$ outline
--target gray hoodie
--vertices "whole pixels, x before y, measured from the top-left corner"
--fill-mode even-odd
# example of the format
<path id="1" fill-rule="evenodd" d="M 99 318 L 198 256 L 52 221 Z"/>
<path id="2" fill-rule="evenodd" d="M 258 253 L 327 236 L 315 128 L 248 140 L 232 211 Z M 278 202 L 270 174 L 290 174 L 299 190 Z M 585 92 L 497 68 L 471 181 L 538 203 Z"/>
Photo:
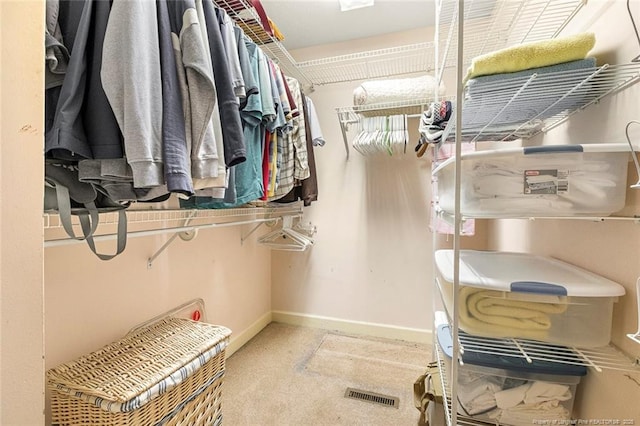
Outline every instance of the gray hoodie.
<path id="1" fill-rule="evenodd" d="M 164 185 L 164 170 L 162 150 L 162 84 L 160 70 L 160 58 L 156 4 L 146 0 L 113 0 L 111 11 L 104 40 L 102 69 L 101 74 L 103 86 L 124 137 L 126 158 L 132 169 L 134 186 L 138 188 L 146 188 Z"/>
<path id="2" fill-rule="evenodd" d="M 185 109 L 187 126 L 192 127 L 187 132 L 191 139 L 191 173 L 194 180 L 199 179 L 216 178 L 219 174 L 218 156 L 216 142 L 213 131 L 212 118 L 216 101 L 216 92 L 207 57 L 209 54 L 203 42 L 201 26 L 205 24 L 199 21 L 195 0 L 168 0 L 169 13 L 174 49 L 179 49 L 179 56 L 178 67 L 183 66 L 184 74 L 178 71 L 183 92 L 183 97 L 188 94 L 188 105 L 182 104 Z"/>

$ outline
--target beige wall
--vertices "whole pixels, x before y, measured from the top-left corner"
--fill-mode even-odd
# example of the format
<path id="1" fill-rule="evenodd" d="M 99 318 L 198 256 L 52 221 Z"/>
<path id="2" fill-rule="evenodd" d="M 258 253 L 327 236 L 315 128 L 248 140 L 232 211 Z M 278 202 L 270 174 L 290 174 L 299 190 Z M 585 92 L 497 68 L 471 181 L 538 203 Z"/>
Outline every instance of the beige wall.
<path id="1" fill-rule="evenodd" d="M 640 275 L 640 226 L 633 222 L 592 222 L 565 220 L 548 221 L 502 220 L 489 224 L 490 249 L 531 252 L 555 257 L 586 269 L 622 284 L 628 293 L 615 305 L 612 342 L 633 356 L 640 357 L 640 346 L 624 336 L 637 330 L 636 281 Z M 572 117 L 567 123 L 551 131 L 543 137 L 531 142 L 548 144 L 567 143 L 625 142 L 624 129 L 627 122 L 640 119 L 639 97 L 640 85 L 637 84 Z M 636 424 L 640 420 L 637 401 L 640 394 L 640 374 L 590 371 L 577 396 L 575 416 L 582 419 L 635 419 Z M 600 64 L 628 62 L 640 52 L 626 10 L 625 1 L 590 1 L 572 24 L 570 31 L 595 31 L 597 41 L 594 53 Z M 640 215 L 640 190 L 628 190 L 627 206 L 620 214 Z M 640 144 L 640 125 L 630 127 L 633 143 Z M 636 21 L 640 15 L 640 2 L 631 1 Z M 629 183 L 634 183 L 639 179 L 630 162 Z"/>
<path id="2" fill-rule="evenodd" d="M 29 426 L 43 424 L 44 396 L 43 300 L 42 233 L 42 185 L 43 95 L 42 44 L 44 3 L 10 1 L 2 0 L 0 4 L 0 116 L 1 123 L 0 182 L 0 416 L 0 424 L 10 426 Z"/>
<path id="3" fill-rule="evenodd" d="M 314 102 L 327 145 L 315 148 L 319 185 L 319 200 L 307 209 L 306 216 L 318 229 L 313 248 L 307 253 L 273 253 L 273 310 L 279 311 L 418 330 L 431 330 L 432 288 L 429 282 L 433 272 L 432 251 L 432 236 L 429 230 L 430 178 L 430 161 L 415 158 L 414 150 L 417 140 L 417 119 L 410 120 L 409 127 L 412 132 L 406 155 L 397 156 L 365 157 L 352 149 L 348 161 L 335 108 L 353 105 L 353 91 L 361 82 L 357 81 L 316 87 L 309 96 Z M 429 29 L 424 29 L 344 43 L 298 50 L 291 53 L 299 60 L 306 60 L 429 41 L 433 35 Z M 349 144 L 357 132 L 352 129 L 349 133 Z"/>
<path id="4" fill-rule="evenodd" d="M 306 210 L 306 215 L 319 229 L 311 252 L 296 254 L 273 253 L 273 310 L 293 313 L 427 331 L 432 329 L 433 295 L 432 281 L 433 273 L 433 237 L 429 229 L 431 192 L 430 183 L 431 162 L 425 157 L 417 159 L 413 151 L 417 141 L 417 119 L 409 120 L 410 138 L 405 156 L 366 158 L 351 148 L 350 159 L 346 160 L 345 148 L 335 108 L 353 105 L 353 91 L 361 81 L 318 86 L 309 96 L 314 101 L 327 145 L 315 149 L 319 183 L 319 200 Z M 433 29 L 425 28 L 348 42 L 297 50 L 291 53 L 300 61 L 432 41 Z M 478 223 L 476 238 L 465 238 L 466 243 L 479 247 L 484 247 L 483 223 Z M 357 133 L 354 126 L 348 135 L 349 145 Z M 448 88 L 447 93 L 456 93 L 453 86 Z"/>
<path id="5" fill-rule="evenodd" d="M 46 248 L 45 253 L 46 352 L 46 367 L 49 368 L 97 348 L 120 337 L 135 325 L 195 298 L 204 299 L 208 322 L 225 325 L 238 335 L 271 310 L 270 301 L 270 258 L 268 250 L 256 244 L 254 237 L 240 244 L 241 232 L 248 232 L 245 227 L 200 230 L 194 240 L 186 242 L 178 238 L 154 262 L 151 268 L 147 268 L 147 259 L 157 251 L 171 234 L 152 237 L 130 238 L 123 254 L 108 262 L 97 259 L 84 244 Z"/>

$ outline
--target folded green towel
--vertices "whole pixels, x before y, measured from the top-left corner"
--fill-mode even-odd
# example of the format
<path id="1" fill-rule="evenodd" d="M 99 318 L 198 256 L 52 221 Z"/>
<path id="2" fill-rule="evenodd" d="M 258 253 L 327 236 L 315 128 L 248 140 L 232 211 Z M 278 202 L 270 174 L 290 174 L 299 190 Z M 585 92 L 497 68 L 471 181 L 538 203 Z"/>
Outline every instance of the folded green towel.
<path id="1" fill-rule="evenodd" d="M 473 59 L 464 81 L 479 76 L 515 72 L 533 68 L 542 67 L 576 60 L 584 59 L 595 44 L 595 35 L 591 33 L 582 33 L 576 35 L 538 42 L 524 44 L 504 49 L 479 56 Z"/>

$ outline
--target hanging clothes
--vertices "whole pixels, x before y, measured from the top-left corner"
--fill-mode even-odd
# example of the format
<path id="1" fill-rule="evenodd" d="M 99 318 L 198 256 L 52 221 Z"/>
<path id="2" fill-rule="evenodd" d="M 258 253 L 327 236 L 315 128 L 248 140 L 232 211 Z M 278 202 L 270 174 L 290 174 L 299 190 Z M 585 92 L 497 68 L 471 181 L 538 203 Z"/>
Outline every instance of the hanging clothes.
<path id="1" fill-rule="evenodd" d="M 154 2 L 115 1 L 112 5 L 104 41 L 101 75 L 103 87 L 125 139 L 125 151 L 127 160 L 132 169 L 134 186 L 141 189 L 164 185 L 164 171 L 162 151 L 162 83 L 160 69 L 160 54 L 156 6 Z"/>
<path id="2" fill-rule="evenodd" d="M 299 200 L 303 200 L 304 205 L 307 206 L 318 199 L 318 184 L 317 180 L 316 169 L 312 131 L 310 125 L 313 118 L 309 116 L 308 99 L 310 99 L 301 93 L 301 103 L 304 107 L 302 112 L 304 117 L 305 129 L 305 138 L 306 142 L 309 177 L 301 181 L 297 181 L 295 186 L 290 192 L 276 202 L 286 203 L 293 202 Z"/>
<path id="3" fill-rule="evenodd" d="M 303 114 L 296 117 L 292 120 L 298 127 L 292 132 L 292 141 L 295 152 L 294 175 L 295 179 L 299 180 L 303 180 L 309 177 L 310 173 L 308 163 L 308 152 L 306 143 L 307 137 L 307 116 Z M 292 90 L 293 97 L 297 104 L 306 106 L 304 104 L 303 97 L 299 82 L 293 78 L 289 77 L 287 81 Z"/>
<path id="4" fill-rule="evenodd" d="M 307 109 L 307 121 L 309 124 L 309 129 L 313 146 L 324 146 L 325 142 L 317 115 L 315 107 L 311 98 L 309 97 L 304 97 L 306 102 L 305 105 Z"/>
<path id="5" fill-rule="evenodd" d="M 228 168 L 246 161 L 246 149 L 244 145 L 239 109 L 239 103 L 233 88 L 233 79 L 228 62 L 217 16 L 212 0 L 204 0 L 203 5 L 211 57 L 213 66 L 213 74 L 216 86 L 221 120 L 225 161 Z M 235 54 L 237 57 L 237 48 Z"/>
<path id="6" fill-rule="evenodd" d="M 60 38 L 70 56 L 64 72 L 64 79 L 61 86 L 52 83 L 52 87 L 46 91 L 46 103 L 45 153 L 48 157 L 66 160 L 75 160 L 97 158 L 119 158 L 123 156 L 122 138 L 119 127 L 100 82 L 100 72 L 105 34 L 110 12 L 110 2 L 102 1 L 63 1 L 52 5 L 49 10 L 47 27 L 53 28 Z"/>
<path id="7" fill-rule="evenodd" d="M 193 197 L 189 200 L 182 203 L 182 207 L 211 208 L 226 208 L 235 207 L 258 199 L 263 195 L 262 166 L 263 150 L 262 150 L 264 130 L 262 126 L 263 119 L 262 102 L 257 81 L 259 69 L 258 48 L 253 42 L 241 33 L 239 33 L 238 42 L 238 48 L 245 90 L 248 96 L 240 114 L 242 119 L 244 141 L 246 146 L 247 160 L 243 163 L 236 165 L 231 168 L 233 179 L 230 178 L 228 192 L 233 191 L 234 199 L 227 198 L 226 193 L 224 201 L 210 197 Z"/>
<path id="8" fill-rule="evenodd" d="M 289 193 L 295 185 L 309 176 L 303 100 L 298 82 L 289 78 L 212 0 L 89 0 L 82 2 L 67 0 L 48 0 L 45 37 L 46 115 L 45 156 L 77 166 L 78 179 L 97 186 L 117 202 L 159 202 L 176 193 L 184 207 L 221 208 L 234 207 L 260 199 L 273 201 Z"/>
<path id="9" fill-rule="evenodd" d="M 164 176 L 168 191 L 190 196 L 194 193 L 189 164 L 189 154 L 186 133 L 186 125 L 182 102 L 178 72 L 178 66 L 174 52 L 171 32 L 169 12 L 166 1 L 156 1 L 158 21 L 162 91 L 162 149 L 164 164 Z"/>
<path id="10" fill-rule="evenodd" d="M 224 9 L 216 8 L 215 10 L 219 25 L 224 46 L 224 50 L 227 57 L 228 67 L 231 77 L 232 87 L 235 95 L 239 98 L 246 98 L 246 94 L 245 81 L 242 72 L 238 50 L 238 45 L 234 30 L 234 23 Z"/>
<path id="11" fill-rule="evenodd" d="M 172 25 L 172 38 L 180 43 L 181 55 L 186 77 L 187 89 L 191 115 L 185 122 L 191 123 L 191 171 L 195 189 L 206 187 L 216 184 L 225 184 L 220 182 L 219 156 L 213 122 L 217 99 L 216 86 L 213 79 L 213 74 L 209 57 L 210 53 L 205 44 L 207 30 L 203 19 L 198 14 L 195 0 L 178 0 L 169 2 Z M 219 178 L 211 182 L 211 178 Z"/>

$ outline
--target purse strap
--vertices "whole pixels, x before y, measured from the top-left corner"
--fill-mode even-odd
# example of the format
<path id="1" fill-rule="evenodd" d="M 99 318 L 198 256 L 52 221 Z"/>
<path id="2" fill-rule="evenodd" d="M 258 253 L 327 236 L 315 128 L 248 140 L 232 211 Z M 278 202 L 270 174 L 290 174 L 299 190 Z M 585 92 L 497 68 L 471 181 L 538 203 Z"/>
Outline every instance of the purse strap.
<path id="1" fill-rule="evenodd" d="M 96 256 L 102 260 L 108 260 L 112 259 L 123 252 L 126 247 L 127 235 L 127 219 L 125 209 L 118 210 L 117 241 L 115 254 L 108 254 L 98 253 L 96 247 L 94 239 L 94 234 L 98 226 L 99 220 L 99 211 L 94 201 L 83 203 L 86 211 L 74 213 L 79 219 L 83 235 L 79 236 L 75 234 L 72 223 L 71 216 L 71 205 L 69 191 L 67 187 L 59 182 L 55 182 L 55 187 L 58 212 L 62 225 L 69 237 L 80 241 L 85 240 L 92 251 Z"/>
<path id="2" fill-rule="evenodd" d="M 420 417 L 418 423 L 420 425 L 428 426 L 429 424 L 427 413 L 428 409 L 431 404 L 443 404 L 443 393 L 440 378 L 440 373 L 437 362 L 430 362 L 427 366 L 425 373 L 419 376 L 417 380 L 414 383 L 414 406 L 420 411 Z"/>
<path id="3" fill-rule="evenodd" d="M 87 243 L 94 254 L 102 260 L 110 260 L 123 252 L 126 247 L 127 235 L 127 219 L 125 210 L 118 210 L 118 217 L 117 239 L 116 248 L 116 253 L 112 254 L 104 254 L 98 253 L 95 244 L 93 233 L 97 225 L 97 221 L 94 223 L 89 214 L 85 213 L 79 215 L 80 223 L 86 238 Z"/>
<path id="4" fill-rule="evenodd" d="M 86 228 L 83 225 L 83 236 L 76 236 L 76 235 L 73 229 L 71 218 L 71 208 L 69 191 L 67 187 L 58 182 L 53 186 L 55 187 L 58 211 L 60 219 L 65 230 L 70 237 L 77 240 L 83 240 L 93 235 L 97 228 L 99 220 L 99 214 L 96 206 L 94 202 L 83 203 L 88 212 L 79 215 L 82 223 L 83 217 L 90 221 L 90 226 Z"/>

